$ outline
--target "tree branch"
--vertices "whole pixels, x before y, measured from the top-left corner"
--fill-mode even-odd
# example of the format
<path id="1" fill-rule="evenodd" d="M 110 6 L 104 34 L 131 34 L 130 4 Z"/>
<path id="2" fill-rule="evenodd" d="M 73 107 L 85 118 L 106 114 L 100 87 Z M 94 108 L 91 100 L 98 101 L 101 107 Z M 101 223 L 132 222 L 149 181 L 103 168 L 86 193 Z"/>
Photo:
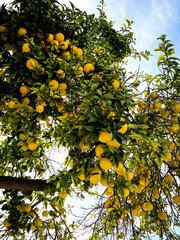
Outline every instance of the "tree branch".
<path id="1" fill-rule="evenodd" d="M 25 192 L 39 191 L 43 191 L 48 184 L 47 185 L 46 180 L 34 179 L 27 179 L 14 177 L 4 176 L 0 176 L 0 189 L 13 189 Z"/>

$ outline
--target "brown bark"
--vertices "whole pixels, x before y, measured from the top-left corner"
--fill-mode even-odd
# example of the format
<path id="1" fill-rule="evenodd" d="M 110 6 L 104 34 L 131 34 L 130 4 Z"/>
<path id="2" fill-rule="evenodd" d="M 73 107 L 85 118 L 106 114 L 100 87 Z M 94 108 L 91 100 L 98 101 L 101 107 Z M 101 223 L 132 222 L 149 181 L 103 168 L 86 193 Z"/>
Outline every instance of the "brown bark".
<path id="1" fill-rule="evenodd" d="M 43 191 L 44 189 L 48 184 L 47 185 L 46 180 L 32 179 L 28 179 L 20 178 L 5 176 L 0 176 L 0 189 L 7 189 L 11 190 L 13 189 L 25 192 L 39 191 Z"/>

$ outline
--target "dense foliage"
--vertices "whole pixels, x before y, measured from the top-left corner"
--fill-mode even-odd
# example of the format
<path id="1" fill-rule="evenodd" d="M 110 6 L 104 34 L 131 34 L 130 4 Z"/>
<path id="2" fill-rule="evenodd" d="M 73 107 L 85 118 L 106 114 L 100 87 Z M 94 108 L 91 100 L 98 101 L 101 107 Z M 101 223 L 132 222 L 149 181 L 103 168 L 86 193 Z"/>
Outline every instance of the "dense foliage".
<path id="1" fill-rule="evenodd" d="M 92 239 L 151 239 L 151 234 L 159 235 L 161 239 L 180 239 L 176 229 L 179 225 L 179 215 L 180 133 L 179 129 L 180 115 L 180 82 L 179 59 L 174 56 L 173 44 L 163 34 L 159 39 L 159 47 L 155 50 L 161 52 L 158 62 L 160 72 L 157 76 L 141 75 L 137 72 L 129 74 L 126 69 L 128 57 L 148 59 L 149 51 L 139 53 L 135 50 L 131 22 L 127 19 L 120 31 L 113 30 L 113 23 L 107 21 L 103 8 L 104 1 L 100 1 L 98 18 L 81 11 L 72 4 L 70 8 L 53 0 L 14 0 L 10 7 L 2 5 L 0 11 L 0 119 L 1 126 L 0 165 L 0 187 L 2 191 L 0 216 L 1 224 L 0 239 L 76 239 L 76 232 L 89 232 Z M 81 221 L 76 222 L 69 220 L 68 215 L 71 211 L 65 201 L 67 196 L 83 198 L 89 196 L 98 199 Z M 58 159 L 51 159 L 48 154 L 53 148 L 62 150 L 62 146 L 69 150 L 64 163 L 58 155 Z M 146 83 L 146 89 L 142 89 L 141 82 Z"/>

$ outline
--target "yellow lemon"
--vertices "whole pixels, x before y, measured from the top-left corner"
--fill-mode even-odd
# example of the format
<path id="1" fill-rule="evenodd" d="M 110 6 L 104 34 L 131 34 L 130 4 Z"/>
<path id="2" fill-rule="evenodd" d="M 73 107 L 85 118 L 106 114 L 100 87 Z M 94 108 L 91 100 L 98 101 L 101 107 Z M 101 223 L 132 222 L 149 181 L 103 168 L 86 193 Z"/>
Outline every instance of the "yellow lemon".
<path id="1" fill-rule="evenodd" d="M 84 67 L 84 72 L 87 74 L 91 72 L 91 71 L 95 71 L 93 70 L 95 69 L 93 64 L 89 63 L 87 63 Z"/>
<path id="2" fill-rule="evenodd" d="M 77 53 L 77 49 L 78 49 L 76 46 L 72 45 L 71 48 L 72 53 L 75 54 Z"/>
<path id="3" fill-rule="evenodd" d="M 170 126 L 169 131 L 173 133 L 175 133 L 179 131 L 179 125 L 178 124 L 174 124 Z"/>
<path id="4" fill-rule="evenodd" d="M 59 42 L 55 40 L 52 40 L 51 42 L 51 46 L 55 45 L 58 46 L 59 46 Z"/>
<path id="5" fill-rule="evenodd" d="M 42 224 L 42 219 L 38 218 L 37 217 L 36 222 L 37 226 L 41 226 Z"/>
<path id="6" fill-rule="evenodd" d="M 64 41 L 63 40 L 60 44 L 60 48 L 64 50 L 66 50 L 68 47 L 68 43 Z"/>
<path id="7" fill-rule="evenodd" d="M 60 191 L 58 194 L 60 198 L 66 199 L 65 198 L 67 197 L 67 193 L 65 192 L 61 193 Z"/>
<path id="8" fill-rule="evenodd" d="M 83 50 L 81 48 L 77 48 L 76 56 L 77 55 L 78 56 L 82 56 L 83 54 Z"/>
<path id="9" fill-rule="evenodd" d="M 32 224 L 31 223 L 30 230 L 32 230 L 32 231 L 36 229 L 36 227 Z"/>
<path id="10" fill-rule="evenodd" d="M 28 149 L 28 148 L 27 144 L 23 144 L 22 147 L 23 151 L 27 151 Z"/>
<path id="11" fill-rule="evenodd" d="M 123 134 L 128 130 L 128 126 L 129 125 L 125 124 L 118 130 L 116 131 L 119 133 Z"/>
<path id="12" fill-rule="evenodd" d="M 165 212 L 161 211 L 158 213 L 158 218 L 162 220 L 165 220 L 167 216 Z"/>
<path id="13" fill-rule="evenodd" d="M 158 189 L 154 189 L 152 192 L 152 196 L 154 199 L 158 199 L 159 198 L 159 194 Z"/>
<path id="14" fill-rule="evenodd" d="M 9 101 L 8 104 L 9 109 L 10 108 L 14 108 L 15 106 L 15 102 L 13 101 Z"/>
<path id="15" fill-rule="evenodd" d="M 37 61 L 34 59 L 31 58 L 27 60 L 26 63 L 26 67 L 31 70 L 34 70 L 37 66 Z"/>
<path id="16" fill-rule="evenodd" d="M 152 100 L 154 100 L 158 98 L 158 94 L 155 92 L 151 92 L 150 96 Z"/>
<path id="17" fill-rule="evenodd" d="M 105 158 L 101 158 L 100 163 L 101 168 L 104 170 L 108 170 L 112 167 L 112 163 L 110 162 L 108 158 L 104 157 Z"/>
<path id="18" fill-rule="evenodd" d="M 103 186 L 107 186 L 108 185 L 108 181 L 107 178 L 103 178 L 105 177 L 101 178 L 100 182 Z"/>
<path id="19" fill-rule="evenodd" d="M 117 165 L 113 165 L 113 169 L 118 173 L 118 175 L 124 176 L 126 171 L 125 167 L 122 165 L 123 164 L 119 162 L 118 167 L 115 166 Z"/>
<path id="20" fill-rule="evenodd" d="M 175 146 L 175 143 L 173 142 L 171 142 L 168 148 L 171 150 L 174 150 Z"/>
<path id="21" fill-rule="evenodd" d="M 30 103 L 30 99 L 26 97 L 22 99 L 22 104 L 24 104 L 28 105 Z"/>
<path id="22" fill-rule="evenodd" d="M 164 108 L 164 109 L 161 110 L 161 116 L 163 117 L 167 117 L 169 115 L 169 111 Z"/>
<path id="23" fill-rule="evenodd" d="M 49 82 L 49 86 L 51 90 L 57 90 L 59 86 L 59 85 L 58 81 L 54 80 L 53 80 Z"/>
<path id="24" fill-rule="evenodd" d="M 128 181 L 132 180 L 133 176 L 133 173 L 129 171 L 126 171 L 123 176 L 124 176 L 125 180 L 130 180 Z M 118 172 L 117 171 L 117 173 L 118 173 Z"/>
<path id="25" fill-rule="evenodd" d="M 125 199 L 128 195 L 129 196 L 130 191 L 129 190 L 129 189 L 125 187 L 124 189 L 123 187 L 124 197 Z"/>
<path id="26" fill-rule="evenodd" d="M 30 44 L 28 43 L 24 43 L 22 47 L 22 53 L 29 53 L 31 51 Z"/>
<path id="27" fill-rule="evenodd" d="M 97 145 L 95 149 L 96 155 L 98 158 L 101 157 L 101 156 L 104 152 L 104 146 L 106 145 L 100 144 L 98 145 Z"/>
<path id="28" fill-rule="evenodd" d="M 180 161 L 180 149 L 176 154 L 176 158 Z"/>
<path id="29" fill-rule="evenodd" d="M 65 83 L 60 83 L 59 86 L 59 90 L 66 90 L 67 88 L 67 84 Z"/>
<path id="30" fill-rule="evenodd" d="M 30 92 L 30 87 L 26 85 L 24 85 L 20 87 L 20 92 L 24 95 L 25 95 Z"/>
<path id="31" fill-rule="evenodd" d="M 115 148 L 118 148 L 122 145 L 115 139 L 113 140 L 112 140 L 106 143 L 107 146 L 111 146 Z"/>
<path id="32" fill-rule="evenodd" d="M 101 178 L 101 170 L 97 168 L 93 168 L 92 170 L 91 168 L 90 175 L 91 173 L 90 179 L 89 179 L 91 183 L 96 184 L 99 182 L 100 182 Z"/>
<path id="33" fill-rule="evenodd" d="M 166 162 L 171 160 L 172 156 L 173 155 L 169 152 L 165 152 L 165 156 L 164 159 Z"/>
<path id="34" fill-rule="evenodd" d="M 22 212 L 30 212 L 31 210 L 31 205 L 29 204 L 25 204 L 21 206 L 21 208 Z"/>
<path id="35" fill-rule="evenodd" d="M 27 33 L 27 32 L 26 28 L 20 28 L 18 31 L 18 35 L 22 36 Z"/>
<path id="36" fill-rule="evenodd" d="M 64 106 L 59 106 L 58 109 L 59 113 L 60 112 L 64 109 Z"/>
<path id="37" fill-rule="evenodd" d="M 59 69 L 59 71 L 58 69 L 56 73 L 57 75 L 57 76 L 63 79 L 65 78 L 65 74 L 63 70 Z"/>
<path id="38" fill-rule="evenodd" d="M 104 132 L 100 132 L 99 135 L 99 141 L 103 143 L 107 143 L 107 142 L 111 141 L 113 134 L 106 131 Z"/>
<path id="39" fill-rule="evenodd" d="M 46 38 L 46 42 L 48 43 L 52 43 L 50 42 L 54 40 L 54 38 L 53 34 L 49 34 Z"/>
<path id="40" fill-rule="evenodd" d="M 114 80 L 112 84 L 115 89 L 118 89 L 120 87 L 120 83 L 116 80 Z"/>
<path id="41" fill-rule="evenodd" d="M 36 110 L 38 113 L 42 113 L 44 111 L 44 107 L 42 105 L 38 105 L 36 106 Z"/>
<path id="42" fill-rule="evenodd" d="M 37 143 L 32 142 L 28 144 L 28 149 L 32 151 L 35 151 L 33 150 L 37 149 L 38 146 Z"/>
<path id="43" fill-rule="evenodd" d="M 177 204 L 180 203 L 180 196 L 178 195 L 177 195 L 173 197 L 173 202 Z"/>
<path id="44" fill-rule="evenodd" d="M 42 213 L 43 218 L 44 217 L 47 217 L 49 214 L 50 213 L 46 210 L 45 209 Z"/>
<path id="45" fill-rule="evenodd" d="M 8 219 L 5 219 L 3 222 L 4 227 L 7 228 L 11 226 L 11 224 Z"/>
<path id="46" fill-rule="evenodd" d="M 175 111 L 173 112 L 179 113 L 180 111 L 180 104 L 177 104 L 175 105 L 173 110 Z"/>
<path id="47" fill-rule="evenodd" d="M 151 202 L 146 202 L 143 207 L 144 209 L 148 211 L 152 211 L 153 210 L 153 206 Z"/>
<path id="48" fill-rule="evenodd" d="M 64 41 L 64 37 L 65 38 L 63 34 L 62 33 L 58 33 L 55 35 L 55 39 L 59 42 L 60 42 Z"/>
<path id="49" fill-rule="evenodd" d="M 160 102 L 155 102 L 154 105 L 155 110 L 156 109 L 160 109 L 162 105 L 162 103 Z"/>

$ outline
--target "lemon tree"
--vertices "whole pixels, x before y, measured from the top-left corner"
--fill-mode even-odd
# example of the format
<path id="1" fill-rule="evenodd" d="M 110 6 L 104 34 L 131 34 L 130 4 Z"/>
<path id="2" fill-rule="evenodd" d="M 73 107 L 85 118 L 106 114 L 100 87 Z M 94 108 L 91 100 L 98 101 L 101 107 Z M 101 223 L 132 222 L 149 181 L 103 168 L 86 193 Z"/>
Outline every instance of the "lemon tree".
<path id="1" fill-rule="evenodd" d="M 152 233 L 168 239 L 179 239 L 176 229 L 179 225 L 179 203 L 180 133 L 179 120 L 180 108 L 179 59 L 174 56 L 173 44 L 163 34 L 159 39 L 159 47 L 155 50 L 162 52 L 157 62 L 161 72 L 156 76 L 133 74 L 126 71 L 127 57 L 146 58 L 151 54 L 147 51 L 139 53 L 133 48 L 135 42 L 131 28 L 132 23 L 126 18 L 126 23 L 117 32 L 113 27 L 112 22 L 108 22 L 103 9 L 104 1 L 100 1 L 98 18 L 81 11 L 72 4 L 68 7 L 53 0 L 14 0 L 10 6 L 2 5 L 0 11 L 0 124 L 1 141 L 0 150 L 0 188 L 3 189 L 0 203 L 2 212 L 0 216 L 2 225 L 0 239 L 77 239 L 76 233 L 82 230 L 80 221 L 69 220 L 68 216 L 71 212 L 71 207 L 65 204 L 68 198 L 78 197 L 83 200 L 87 194 L 98 201 L 89 211 L 83 220 L 84 231 L 90 232 L 89 239 L 150 239 Z M 59 150 L 62 146 L 69 151 L 65 161 L 53 159 L 48 155 L 55 147 Z M 142 91 L 140 82 L 144 82 L 147 87 Z"/>

